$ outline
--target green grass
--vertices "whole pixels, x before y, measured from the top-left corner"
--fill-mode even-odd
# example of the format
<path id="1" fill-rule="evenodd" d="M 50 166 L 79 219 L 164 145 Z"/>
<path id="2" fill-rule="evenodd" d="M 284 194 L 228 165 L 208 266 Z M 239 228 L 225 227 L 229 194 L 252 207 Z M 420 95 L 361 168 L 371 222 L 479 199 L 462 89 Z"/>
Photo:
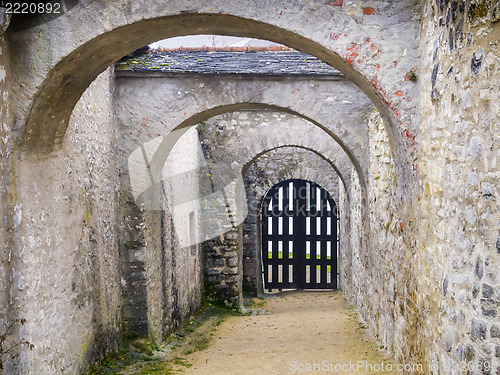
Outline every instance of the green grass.
<path id="1" fill-rule="evenodd" d="M 337 272 L 339 272 L 340 268 L 339 263 L 339 259 L 337 256 L 336 260 L 337 264 Z M 278 259 L 283 259 L 283 252 L 281 251 L 279 252 L 278 253 Z M 274 252 L 270 251 L 268 253 L 268 259 L 272 259 L 272 255 L 273 253 Z M 311 255 L 310 254 L 306 254 L 306 259 L 310 260 L 311 259 Z M 293 259 L 293 253 L 289 253 L 289 259 Z M 331 267 L 329 264 L 327 270 L 329 272 L 331 272 Z M 321 259 L 320 255 L 317 255 L 316 259 Z M 331 256 L 330 256 L 326 258 L 329 260 L 331 260 Z"/>
<path id="2" fill-rule="evenodd" d="M 177 357 L 173 360 L 174 364 L 182 366 L 188 368 L 192 366 L 193 365 L 189 363 L 184 359 Z"/>
<path id="3" fill-rule="evenodd" d="M 122 374 L 122 370 L 127 368 L 134 370 L 133 374 L 146 375 L 169 375 L 178 374 L 182 372 L 179 366 L 186 368 L 192 366 L 183 357 L 194 352 L 204 350 L 209 346 L 210 340 L 216 329 L 227 317 L 243 314 L 207 303 L 206 302 L 201 313 L 188 322 L 183 330 L 173 334 L 166 339 L 161 346 L 165 350 L 170 354 L 163 358 L 157 356 L 144 354 L 132 357 L 128 350 L 122 350 L 105 358 L 98 364 L 89 370 L 85 375 L 95 375 Z"/>
<path id="4" fill-rule="evenodd" d="M 116 373 L 114 370 L 119 369 L 128 365 L 132 363 L 132 359 L 129 353 L 125 350 L 121 350 L 116 353 L 111 354 L 105 358 L 97 365 L 87 371 L 86 375 L 102 375 L 109 374 L 113 369 L 113 372 Z"/>
<path id="5" fill-rule="evenodd" d="M 251 308 L 255 307 L 262 308 L 266 304 L 266 300 L 262 297 L 255 297 L 251 299 L 246 299 L 245 303 L 244 301 L 244 306 L 247 308 Z M 258 300 L 258 302 L 255 301 Z"/>

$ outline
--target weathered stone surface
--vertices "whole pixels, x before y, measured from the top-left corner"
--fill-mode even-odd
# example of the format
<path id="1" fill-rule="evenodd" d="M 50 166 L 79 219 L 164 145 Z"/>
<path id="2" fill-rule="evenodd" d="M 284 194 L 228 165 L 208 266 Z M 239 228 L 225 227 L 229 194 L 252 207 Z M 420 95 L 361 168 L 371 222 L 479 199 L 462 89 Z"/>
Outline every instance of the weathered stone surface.
<path id="1" fill-rule="evenodd" d="M 495 292 L 492 286 L 491 286 L 487 284 L 483 284 L 482 287 L 482 297 L 486 299 L 490 299 L 493 295 L 494 297 Z"/>
<path id="2" fill-rule="evenodd" d="M 321 55 L 322 59 L 338 69 L 362 88 L 375 103 L 388 122 L 389 133 L 397 150 L 394 155 L 403 164 L 408 162 L 407 137 L 413 134 L 413 119 L 417 89 L 413 82 L 404 79 L 405 75 L 418 67 L 418 29 L 419 2 L 414 0 L 402 2 L 384 1 L 378 3 L 372 15 L 363 14 L 362 4 L 354 3 L 333 9 L 328 3 L 304 3 L 298 0 L 283 6 L 268 1 L 244 2 L 228 7 L 226 2 L 219 0 L 190 2 L 188 12 L 184 3 L 138 3 L 133 7 L 108 0 L 97 4 L 77 5 L 63 17 L 55 18 L 48 23 L 33 27 L 29 33 L 15 34 L 16 51 L 14 68 L 19 75 L 29 70 L 31 58 L 48 40 L 55 46 L 47 56 L 39 59 L 40 73 L 32 76 L 25 84 L 24 93 L 19 95 L 19 127 L 27 115 L 32 101 L 38 92 L 26 129 L 21 129 L 21 133 L 28 134 L 28 139 L 18 138 L 33 144 L 34 149 L 48 151 L 61 142 L 67 121 L 57 121 L 50 116 L 52 106 L 65 107 L 69 112 L 85 87 L 109 64 L 136 49 L 161 38 L 199 33 L 246 34 L 265 39 L 270 36 L 276 41 L 312 55 Z M 384 30 L 397 24 L 400 32 L 387 34 Z M 41 27 L 44 31 L 43 41 L 33 37 Z M 44 129 L 38 128 L 36 123 L 45 123 Z M 394 92 L 403 92 L 406 100 L 399 96 Z M 73 32 L 67 32 L 68 24 Z M 55 87 L 64 87 L 63 92 Z M 72 79 L 66 85 L 69 75 Z M 82 22 L 82 18 L 91 22 Z"/>
<path id="3" fill-rule="evenodd" d="M 487 334 L 487 327 L 485 323 L 477 320 L 473 318 L 471 325 L 471 334 L 472 338 L 477 339 L 485 339 Z"/>
<path id="4" fill-rule="evenodd" d="M 10 21 L 12 14 L 7 12 L 7 9 L 3 7 L 1 8 L 0 9 L 0 35 L 2 35 L 8 27 L 10 23 Z"/>
<path id="5" fill-rule="evenodd" d="M 419 203 L 420 218 L 417 255 L 422 272 L 419 278 L 419 290 L 426 296 L 436 296 L 430 291 L 422 292 L 425 286 L 441 282 L 444 270 L 454 270 L 445 296 L 441 295 L 434 303 L 428 305 L 435 313 L 423 331 L 424 337 L 431 338 L 439 332 L 438 326 L 446 321 L 452 308 L 457 308 L 463 312 L 463 319 L 450 320 L 454 339 L 452 353 L 463 347 L 463 357 L 456 359 L 448 355 L 444 348 L 430 344 L 425 354 L 427 358 L 448 358 L 457 366 L 460 359 L 468 361 L 480 358 L 493 362 L 493 353 L 486 351 L 494 343 L 490 340 L 491 326 L 497 318 L 494 290 L 498 289 L 498 278 L 492 275 L 500 266 L 496 249 L 498 233 L 495 222 L 499 218 L 498 193 L 498 182 L 488 185 L 493 181 L 498 181 L 498 132 L 495 124 L 499 123 L 498 100 L 499 71 L 496 24 L 491 24 L 491 16 L 498 1 L 459 1 L 455 12 L 453 1 L 440 4 L 426 3 L 423 15 L 422 32 L 421 47 L 426 84 L 421 85 L 421 114 L 423 121 L 419 131 L 419 183 L 421 187 Z M 431 100 L 432 92 L 430 86 L 432 69 L 438 62 L 443 72 L 451 71 L 449 75 L 437 75 L 434 88 L 435 98 Z M 446 17 L 448 10 L 453 14 L 448 23 L 439 24 L 439 17 Z M 450 34 L 452 29 L 455 36 L 453 49 L 450 53 Z M 424 307 L 423 298 L 418 309 Z M 465 12 L 459 10 L 465 6 Z"/>
<path id="6" fill-rule="evenodd" d="M 141 114 L 158 112 L 156 124 L 170 131 L 186 117 L 195 116 L 210 107 L 242 101 L 268 103 L 311 115 L 347 145 L 358 165 L 338 187 L 341 213 L 341 287 L 369 324 L 369 330 L 399 361 L 439 365 L 435 373 L 450 373 L 443 366 L 449 361 L 490 361 L 498 355 L 497 319 L 499 279 L 499 116 L 500 60 L 498 46 L 498 1 L 383 1 L 372 4 L 373 14 L 364 13 L 361 1 L 343 2 L 339 7 L 312 1 L 271 2 L 267 1 L 240 2 L 229 10 L 225 1 L 165 2 L 79 2 L 68 14 L 24 32 L 10 28 L 0 36 L 0 214 L 0 307 L 1 325 L 18 316 L 29 321 L 20 333 L 36 345 L 33 352 L 20 348 L 19 356 L 5 362 L 7 374 L 79 373 L 118 345 L 118 335 L 133 316 L 139 332 L 148 330 L 156 338 L 180 322 L 200 294 L 200 261 L 198 249 L 181 249 L 166 215 L 123 209 L 125 171 L 122 155 L 150 138 L 144 130 L 135 144 L 130 140 L 147 121 Z M 88 86 L 111 62 L 159 37 L 203 32 L 222 32 L 267 37 L 316 55 L 338 67 L 372 99 L 380 113 L 371 109 L 348 118 L 329 112 L 331 104 L 348 105 L 330 95 L 334 84 L 299 89 L 291 81 L 265 93 L 259 82 L 222 86 L 228 97 L 212 99 L 208 90 L 190 85 L 198 79 L 173 79 L 169 98 L 151 95 L 136 108 L 115 107 L 111 73 L 103 74 L 85 93 Z M 207 278 L 223 302 L 233 306 L 240 299 L 241 265 L 236 275 L 223 275 L 226 264 L 212 267 L 217 273 Z M 132 109 L 122 135 L 118 136 L 113 116 Z M 291 163 L 283 151 L 267 154 L 270 170 L 281 173 L 275 158 Z M 217 243 L 207 254 L 225 260 Z M 164 314 L 171 306 L 180 307 L 174 315 Z M 305 150 L 299 160 L 312 160 Z M 175 109 L 166 117 L 165 108 Z"/>
<path id="7" fill-rule="evenodd" d="M 453 347 L 453 333 L 450 327 L 445 327 L 444 347 L 446 351 L 451 351 Z"/>
<path id="8" fill-rule="evenodd" d="M 500 338 L 500 326 L 496 324 L 492 325 L 490 330 L 490 334 L 492 338 Z"/>
<path id="9" fill-rule="evenodd" d="M 482 313 L 484 316 L 493 318 L 497 316 L 497 311 L 496 309 L 492 307 L 487 305 L 484 305 L 480 308 L 482 309 Z"/>
<path id="10" fill-rule="evenodd" d="M 485 24 L 488 20 L 489 15 L 491 6 L 491 0 L 471 0 L 468 6 L 468 14 L 469 22 L 471 26 L 478 26 L 482 24 Z"/>
<path id="11" fill-rule="evenodd" d="M 16 243 L 11 249 L 18 263 L 12 291 L 17 307 L 17 314 L 26 318 L 26 339 L 36 345 L 36 350 L 24 353 L 26 360 L 6 365 L 15 367 L 12 373 L 49 373 L 55 369 L 72 368 L 74 372 L 79 372 L 109 352 L 117 349 L 121 332 L 121 301 L 120 264 L 118 252 L 118 162 L 115 157 L 117 150 L 117 134 L 112 115 L 113 71 L 107 70 L 86 91 L 73 112 L 65 144 L 59 153 L 41 160 L 30 158 L 18 158 L 16 176 L 17 183 L 14 227 Z M 52 360 L 39 354 L 50 351 Z M 70 326 L 71 334 L 66 334 Z"/>
<path id="12" fill-rule="evenodd" d="M 491 21 L 494 22 L 500 21 L 500 2 L 497 1 L 496 5 L 493 7 L 492 12 Z"/>
<path id="13" fill-rule="evenodd" d="M 232 257 L 234 258 L 229 258 L 227 262 L 228 267 L 237 267 L 238 265 L 238 258 L 236 257 Z"/>
<path id="14" fill-rule="evenodd" d="M 118 120 L 133 144 L 138 146 L 151 140 L 153 134 L 157 140 L 181 126 L 196 125 L 200 120 L 205 122 L 212 117 L 226 113 L 261 109 L 265 114 L 267 109 L 275 113 L 260 115 L 262 123 L 260 127 L 250 120 L 231 119 L 235 124 L 222 123 L 223 127 L 214 134 L 220 137 L 229 137 L 218 155 L 233 154 L 241 169 L 259 153 L 279 146 L 294 145 L 315 149 L 336 162 L 341 170 L 348 174 L 346 164 L 354 163 L 364 185 L 367 164 L 367 132 L 366 113 L 374 110 L 373 103 L 351 82 L 342 77 L 331 77 L 335 81 L 320 79 L 312 81 L 311 77 L 275 80 L 269 81 L 262 77 L 241 77 L 236 80 L 223 76 L 205 75 L 184 77 L 152 72 L 153 76 L 143 73 L 119 72 L 117 81 Z M 256 141 L 243 145 L 243 140 L 250 131 Z M 164 103 L 160 108 L 150 103 L 153 97 Z M 168 100 L 173 97 L 179 97 L 183 100 Z M 300 136 L 290 136 L 295 132 L 300 132 Z"/>

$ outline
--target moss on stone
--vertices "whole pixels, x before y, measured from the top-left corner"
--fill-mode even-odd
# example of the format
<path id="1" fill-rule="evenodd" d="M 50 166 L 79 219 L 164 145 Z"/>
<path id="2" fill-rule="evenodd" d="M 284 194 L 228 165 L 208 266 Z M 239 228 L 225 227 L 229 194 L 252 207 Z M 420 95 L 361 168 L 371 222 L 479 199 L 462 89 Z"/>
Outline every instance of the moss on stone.
<path id="1" fill-rule="evenodd" d="M 484 22 L 481 20 L 485 20 L 488 16 L 491 5 L 491 0 L 475 0 L 477 1 L 472 1 L 469 5 L 468 13 L 471 26 L 476 26 Z"/>

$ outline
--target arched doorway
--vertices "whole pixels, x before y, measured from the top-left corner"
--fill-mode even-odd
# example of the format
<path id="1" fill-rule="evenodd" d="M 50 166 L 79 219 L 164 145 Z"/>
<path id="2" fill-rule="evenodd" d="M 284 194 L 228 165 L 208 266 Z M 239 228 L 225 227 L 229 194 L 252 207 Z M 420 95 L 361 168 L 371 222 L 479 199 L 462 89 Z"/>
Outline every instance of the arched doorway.
<path id="1" fill-rule="evenodd" d="M 338 247 L 337 228 L 337 206 L 326 190 L 314 182 L 303 180 L 286 180 L 272 187 L 263 199 L 262 208 L 262 249 L 261 254 L 264 289 L 268 291 L 288 289 L 337 289 L 337 251 Z"/>

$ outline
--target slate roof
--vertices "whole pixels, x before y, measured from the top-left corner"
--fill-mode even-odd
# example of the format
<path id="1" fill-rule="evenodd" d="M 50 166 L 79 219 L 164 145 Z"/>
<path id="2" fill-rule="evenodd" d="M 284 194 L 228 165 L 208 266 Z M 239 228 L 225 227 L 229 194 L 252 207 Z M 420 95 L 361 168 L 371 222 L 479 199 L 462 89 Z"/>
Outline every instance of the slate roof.
<path id="1" fill-rule="evenodd" d="M 185 52 L 175 51 L 154 51 L 134 57 L 125 57 L 116 64 L 115 69 L 121 71 L 147 72 L 188 73 L 215 75 L 237 74 L 242 75 L 269 75 L 278 76 L 293 75 L 330 76 L 340 75 L 338 71 L 315 57 L 297 51 L 252 51 L 246 52 L 223 51 L 189 51 Z"/>

